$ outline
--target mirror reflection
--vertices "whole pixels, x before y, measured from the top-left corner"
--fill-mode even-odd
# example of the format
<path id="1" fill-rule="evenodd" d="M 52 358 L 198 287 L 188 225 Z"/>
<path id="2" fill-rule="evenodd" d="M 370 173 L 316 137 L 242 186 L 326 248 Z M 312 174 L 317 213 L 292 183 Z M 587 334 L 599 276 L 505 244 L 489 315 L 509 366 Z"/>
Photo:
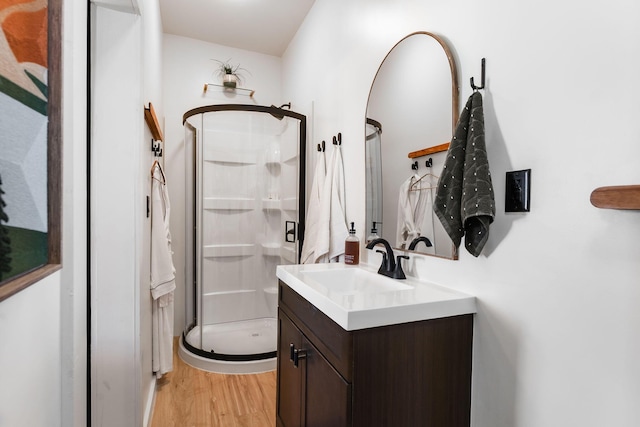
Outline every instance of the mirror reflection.
<path id="1" fill-rule="evenodd" d="M 366 213 L 367 241 L 379 236 L 387 240 L 396 248 L 457 260 L 457 251 L 432 210 L 438 178 L 445 160 L 448 144 L 458 117 L 458 90 L 455 64 L 448 48 L 440 37 L 426 32 L 417 32 L 407 36 L 395 45 L 383 61 L 373 82 L 368 101 L 365 129 L 366 181 Z"/>

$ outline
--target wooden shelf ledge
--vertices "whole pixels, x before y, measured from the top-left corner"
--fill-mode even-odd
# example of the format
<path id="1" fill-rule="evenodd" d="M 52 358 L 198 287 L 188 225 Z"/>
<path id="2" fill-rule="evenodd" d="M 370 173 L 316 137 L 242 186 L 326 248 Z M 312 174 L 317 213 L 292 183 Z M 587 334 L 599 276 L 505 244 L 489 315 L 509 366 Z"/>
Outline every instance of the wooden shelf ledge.
<path id="1" fill-rule="evenodd" d="M 449 142 L 435 146 L 412 152 L 408 153 L 408 158 L 413 158 L 422 157 L 427 155 L 436 153 L 449 150 L 448 149 L 450 144 Z"/>
<path id="2" fill-rule="evenodd" d="M 593 206 L 599 208 L 633 210 L 640 210 L 640 185 L 626 185 L 622 186 L 610 186 L 597 188 L 591 193 L 590 200 Z"/>
<path id="3" fill-rule="evenodd" d="M 153 104 L 149 103 L 149 107 L 144 107 L 144 114 L 145 120 L 151 132 L 153 138 L 157 141 L 162 141 L 163 137 L 160 125 L 152 105 Z"/>

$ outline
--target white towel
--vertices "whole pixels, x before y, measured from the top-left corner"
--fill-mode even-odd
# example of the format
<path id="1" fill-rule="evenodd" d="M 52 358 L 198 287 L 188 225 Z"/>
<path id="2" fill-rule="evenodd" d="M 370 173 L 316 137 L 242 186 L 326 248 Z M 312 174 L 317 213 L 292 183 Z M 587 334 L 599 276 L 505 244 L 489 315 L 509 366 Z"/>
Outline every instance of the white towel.
<path id="1" fill-rule="evenodd" d="M 334 157 L 333 174 L 331 194 L 331 210 L 330 233 L 330 240 L 329 259 L 331 260 L 339 256 L 344 254 L 345 246 L 345 241 L 349 234 L 346 218 L 344 168 L 340 144 L 334 147 Z"/>
<path id="2" fill-rule="evenodd" d="M 172 371 L 173 365 L 173 333 L 174 311 L 174 292 L 172 291 L 164 295 L 153 301 L 152 306 L 152 371 L 156 373 L 156 377 L 160 378 L 166 373 Z"/>
<path id="3" fill-rule="evenodd" d="M 420 236 L 426 236 L 432 244 L 432 247 L 428 247 L 422 243 L 420 245 L 416 250 L 422 253 L 435 254 L 436 244 L 437 240 L 434 225 L 435 224 L 434 217 L 433 208 L 435 188 L 434 188 L 437 183 L 424 182 L 423 188 L 420 192 L 421 196 L 420 200 L 421 208 L 420 212 L 416 211 L 416 215 L 415 220 L 417 229 L 419 229 Z M 421 183 L 426 180 L 422 179 Z"/>
<path id="4" fill-rule="evenodd" d="M 321 219 L 321 211 L 323 192 L 326 176 L 326 161 L 324 151 L 318 151 L 314 175 L 310 194 L 305 227 L 305 233 L 301 257 L 301 264 L 314 263 L 317 259 L 316 254 L 318 250 L 319 227 Z"/>
<path id="5" fill-rule="evenodd" d="M 344 244 L 348 235 L 348 231 L 345 216 L 345 194 L 344 171 L 340 145 L 333 145 L 333 150 L 331 159 L 327 167 L 326 177 L 321 200 L 321 211 L 318 229 L 317 251 L 315 254 L 316 262 L 327 262 L 336 261 L 336 257 L 344 254 Z"/>
<path id="6" fill-rule="evenodd" d="M 171 238 L 169 227 L 170 211 L 170 206 L 165 176 L 159 163 L 154 162 L 151 172 L 152 176 L 151 195 L 152 200 L 151 213 L 151 251 L 150 282 L 151 294 L 153 298 L 152 307 L 152 368 L 158 377 L 172 370 L 173 354 L 173 295 L 175 288 L 175 270 L 172 259 Z"/>
<path id="7" fill-rule="evenodd" d="M 421 206 L 421 191 L 410 191 L 413 184 L 420 179 L 420 175 L 414 174 L 402 183 L 399 189 L 397 222 L 396 233 L 396 246 L 399 248 L 406 248 L 412 240 L 420 235 L 420 231 L 417 226 L 416 221 L 417 215 L 417 211 Z"/>

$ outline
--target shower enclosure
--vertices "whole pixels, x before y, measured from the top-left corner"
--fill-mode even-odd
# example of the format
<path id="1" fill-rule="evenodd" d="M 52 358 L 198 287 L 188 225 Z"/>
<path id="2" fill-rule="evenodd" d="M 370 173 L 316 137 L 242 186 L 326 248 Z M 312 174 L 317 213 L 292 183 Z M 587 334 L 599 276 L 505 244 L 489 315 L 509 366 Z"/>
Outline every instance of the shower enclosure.
<path id="1" fill-rule="evenodd" d="M 302 242 L 304 213 L 306 122 L 305 116 L 283 108 L 236 104 L 204 106 L 189 111 L 182 117 L 185 130 L 186 176 L 186 323 L 179 349 L 181 358 L 195 367 L 214 372 L 237 373 L 261 372 L 275 369 L 277 341 L 277 280 L 275 272 L 277 265 L 298 263 Z"/>

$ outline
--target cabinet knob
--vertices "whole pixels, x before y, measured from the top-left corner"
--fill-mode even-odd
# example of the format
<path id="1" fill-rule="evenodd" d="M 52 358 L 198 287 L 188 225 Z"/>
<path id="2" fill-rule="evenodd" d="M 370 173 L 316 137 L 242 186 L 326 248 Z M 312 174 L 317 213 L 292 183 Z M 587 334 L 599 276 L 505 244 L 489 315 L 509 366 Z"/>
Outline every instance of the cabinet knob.
<path id="1" fill-rule="evenodd" d="M 299 363 L 299 359 L 304 359 L 308 356 L 306 350 L 296 349 L 294 349 L 293 360 L 294 366 L 298 368 Z"/>

